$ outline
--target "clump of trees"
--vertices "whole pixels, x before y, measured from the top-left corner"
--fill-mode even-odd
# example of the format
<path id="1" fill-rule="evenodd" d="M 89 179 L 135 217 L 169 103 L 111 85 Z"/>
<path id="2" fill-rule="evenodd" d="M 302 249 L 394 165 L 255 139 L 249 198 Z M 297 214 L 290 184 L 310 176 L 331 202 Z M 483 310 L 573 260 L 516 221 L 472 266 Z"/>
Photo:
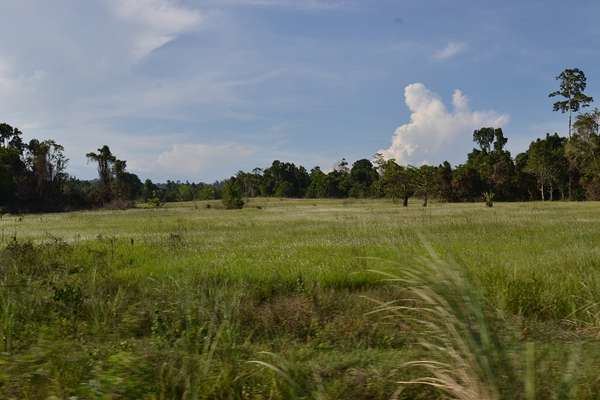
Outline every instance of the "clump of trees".
<path id="1" fill-rule="evenodd" d="M 22 131 L 3 122 L 0 126 L 0 209 L 13 212 L 61 211 L 106 205 L 117 200 L 132 201 L 139 197 L 142 185 L 137 176 L 126 171 L 126 162 L 113 156 L 108 146 L 104 146 L 95 153 L 88 153 L 88 158 L 98 163 L 99 181 L 81 181 L 66 174 L 68 160 L 65 156 L 63 146 L 52 140 L 32 139 L 27 143 L 22 140 Z"/>
<path id="2" fill-rule="evenodd" d="M 72 203 L 74 194 L 70 187 L 73 183 L 65 172 L 67 160 L 63 152 L 63 147 L 51 140 L 40 141 L 35 138 L 28 143 L 23 142 L 21 131 L 3 122 L 0 126 L 0 206 L 9 210 L 62 210 L 63 205 Z"/>
<path id="3" fill-rule="evenodd" d="M 134 201 L 140 197 L 143 189 L 143 185 L 137 175 L 130 173 L 126 170 L 127 165 L 126 161 L 118 159 L 111 151 L 109 147 L 105 145 L 96 151 L 85 154 L 89 161 L 96 163 L 98 172 L 99 180 L 93 191 L 91 200 L 93 204 L 102 206 L 111 205 L 119 207 L 126 207 L 129 203 Z"/>

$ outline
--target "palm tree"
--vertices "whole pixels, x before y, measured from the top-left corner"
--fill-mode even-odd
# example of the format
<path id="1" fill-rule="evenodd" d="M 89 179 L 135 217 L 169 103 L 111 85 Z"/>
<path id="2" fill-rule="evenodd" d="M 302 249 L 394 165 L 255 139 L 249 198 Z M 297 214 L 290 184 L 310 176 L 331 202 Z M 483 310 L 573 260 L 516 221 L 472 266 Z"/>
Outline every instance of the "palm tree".
<path id="1" fill-rule="evenodd" d="M 97 153 L 91 152 L 86 154 L 87 159 L 98 164 L 98 171 L 101 189 L 104 200 L 109 200 L 111 195 L 112 166 L 117 160 L 110 150 L 109 146 L 105 145 L 98 149 Z"/>
<path id="2" fill-rule="evenodd" d="M 111 153 L 110 148 L 106 145 L 102 146 L 104 147 L 97 149 L 98 153 L 91 152 L 86 154 L 87 159 L 98 164 L 98 171 L 99 177 L 101 184 L 105 186 L 109 186 L 111 181 L 111 169 L 112 164 L 116 161 L 116 157 Z"/>

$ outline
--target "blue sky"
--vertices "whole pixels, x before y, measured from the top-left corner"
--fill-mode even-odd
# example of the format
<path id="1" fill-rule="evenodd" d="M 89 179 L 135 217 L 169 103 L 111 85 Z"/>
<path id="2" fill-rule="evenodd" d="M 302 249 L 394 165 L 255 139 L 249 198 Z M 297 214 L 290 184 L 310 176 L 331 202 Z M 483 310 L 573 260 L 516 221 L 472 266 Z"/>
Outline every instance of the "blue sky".
<path id="1" fill-rule="evenodd" d="M 28 137 L 54 138 L 65 146 L 72 174 L 86 179 L 95 176 L 94 166 L 86 163 L 84 154 L 106 144 L 129 164 L 129 169 L 144 178 L 212 181 L 280 159 L 328 169 L 343 156 L 352 161 L 381 152 L 404 163 L 462 161 L 471 146 L 472 129 L 484 125 L 503 126 L 513 152 L 523 151 L 531 139 L 553 131 L 566 132 L 566 117 L 553 111 L 547 94 L 558 86 L 554 78 L 565 67 L 581 67 L 588 76 L 588 94 L 600 99 L 600 26 L 597 22 L 600 8 L 598 1 L 579 1 L 566 12 L 564 1 L 364 0 L 73 0 L 3 0 L 0 5 L 4 23 L 0 27 L 0 118 L 21 128 Z"/>

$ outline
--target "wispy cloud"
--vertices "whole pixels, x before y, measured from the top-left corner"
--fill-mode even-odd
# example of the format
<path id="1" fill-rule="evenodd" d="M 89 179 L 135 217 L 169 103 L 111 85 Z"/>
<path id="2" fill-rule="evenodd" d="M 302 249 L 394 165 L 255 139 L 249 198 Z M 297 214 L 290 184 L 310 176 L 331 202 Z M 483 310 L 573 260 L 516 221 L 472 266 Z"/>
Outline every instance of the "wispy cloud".
<path id="1" fill-rule="evenodd" d="M 352 4 L 351 0 L 209 0 L 205 5 L 216 6 L 234 6 L 257 7 L 275 7 L 301 9 L 309 9 L 318 10 L 335 9 L 350 5 Z"/>
<path id="2" fill-rule="evenodd" d="M 254 154 L 257 151 L 252 147 L 244 144 L 236 143 L 221 143 L 217 144 L 197 143 L 184 143 L 182 144 L 174 144 L 167 150 L 159 154 L 154 167 L 159 170 L 167 171 L 173 176 L 179 176 L 184 175 L 197 177 L 202 175 L 213 169 L 215 165 L 220 164 L 218 168 L 222 168 L 224 163 L 227 168 L 235 168 L 235 164 L 239 165 L 241 161 Z M 155 176 L 158 171 L 153 171 Z"/>
<path id="3" fill-rule="evenodd" d="M 173 40 L 178 35 L 195 28 L 202 22 L 203 16 L 198 10 L 187 8 L 177 4 L 170 0 L 113 0 L 109 3 L 117 16 L 132 25 L 136 33 L 132 36 L 131 51 L 133 56 L 138 59 L 142 58 L 148 54 Z"/>
<path id="4" fill-rule="evenodd" d="M 443 60 L 450 59 L 466 51 L 467 49 L 467 44 L 464 42 L 455 42 L 450 42 L 442 49 L 435 51 L 432 58 L 439 60 Z"/>

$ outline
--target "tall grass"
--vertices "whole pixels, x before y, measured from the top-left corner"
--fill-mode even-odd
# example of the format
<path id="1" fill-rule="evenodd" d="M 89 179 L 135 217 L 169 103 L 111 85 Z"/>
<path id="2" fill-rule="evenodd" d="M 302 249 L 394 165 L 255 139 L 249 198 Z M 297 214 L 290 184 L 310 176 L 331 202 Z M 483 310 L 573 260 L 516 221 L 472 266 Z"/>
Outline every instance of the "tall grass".
<path id="1" fill-rule="evenodd" d="M 477 205 L 439 205 L 402 208 L 380 201 L 267 200 L 252 200 L 251 207 L 228 214 L 225 210 L 179 204 L 157 209 L 71 213 L 2 218 L 7 234 L 0 249 L 0 398 L 21 399 L 75 398 L 80 399 L 405 399 L 447 399 L 451 388 L 482 398 L 547 398 L 589 400 L 598 398 L 597 366 L 600 362 L 598 307 L 600 296 L 598 204 L 496 204 L 490 209 Z M 432 255 L 418 245 L 417 230 L 428 232 Z M 382 271 L 397 281 L 386 282 L 368 270 Z M 378 313 L 365 298 L 380 299 Z M 441 262 L 454 255 L 458 263 Z"/>
<path id="2" fill-rule="evenodd" d="M 473 277 L 457 263 L 442 260 L 426 241 L 422 243 L 427 255 L 417 258 L 409 265 L 400 263 L 395 274 L 383 273 L 387 281 L 402 288 L 404 295 L 402 299 L 389 302 L 380 302 L 372 313 L 383 314 L 392 319 L 409 320 L 418 326 L 419 345 L 425 350 L 425 357 L 408 362 L 402 365 L 417 374 L 416 378 L 398 382 L 402 385 L 423 385 L 432 387 L 442 392 L 449 398 L 457 400 L 501 400 L 518 399 L 533 400 L 538 398 L 536 384 L 536 372 L 540 365 L 536 365 L 535 345 L 532 341 L 516 342 L 509 332 L 502 332 L 508 325 L 500 323 L 497 311 L 490 310 L 484 299 L 483 292 L 472 284 Z M 551 398 L 564 399 L 574 398 L 577 391 L 574 366 L 579 356 L 578 346 L 574 345 L 566 368 L 562 369 L 563 379 Z M 541 385 L 548 384 L 542 380 Z"/>

